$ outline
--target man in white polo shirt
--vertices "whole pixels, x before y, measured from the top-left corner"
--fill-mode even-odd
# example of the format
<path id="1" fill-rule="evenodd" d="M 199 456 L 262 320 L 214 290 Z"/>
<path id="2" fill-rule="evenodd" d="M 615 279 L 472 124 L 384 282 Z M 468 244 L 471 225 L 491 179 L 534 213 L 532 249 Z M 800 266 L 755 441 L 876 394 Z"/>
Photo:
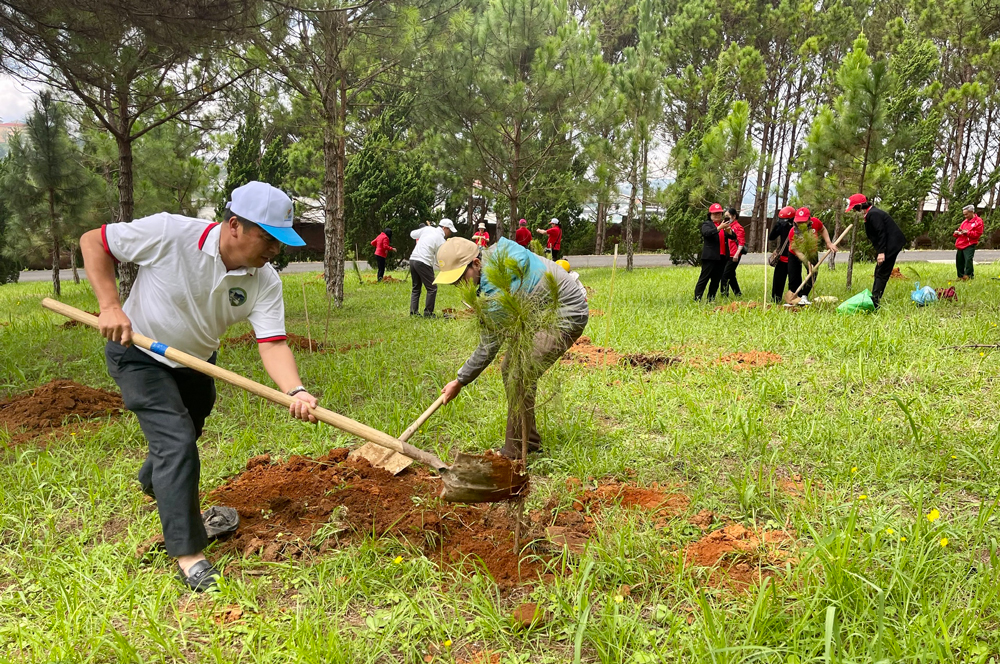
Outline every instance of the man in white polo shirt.
<path id="1" fill-rule="evenodd" d="M 431 318 L 435 316 L 434 312 L 437 288 L 434 282 L 435 277 L 434 272 L 437 251 L 447 238 L 457 232 L 453 222 L 447 218 L 443 218 L 439 223 L 439 227 L 425 226 L 412 231 L 410 235 L 412 239 L 416 240 L 416 245 L 409 258 L 412 287 L 411 291 L 410 316 L 419 316 L 420 297 L 422 286 L 427 292 L 424 311 L 424 317 Z"/>
<path id="2" fill-rule="evenodd" d="M 308 409 L 318 404 L 301 384 L 296 363 L 286 343 L 281 280 L 269 262 L 284 244 L 299 246 L 305 244 L 292 228 L 292 201 L 283 192 L 262 182 L 252 182 L 234 190 L 221 224 L 164 212 L 127 223 L 110 224 L 84 234 L 80 242 L 88 277 L 100 305 L 99 328 L 108 341 L 105 352 L 109 372 L 120 388 L 127 409 L 135 413 L 148 443 L 149 453 L 137 476 L 144 492 L 156 499 L 167 553 L 178 560 L 180 578 L 194 591 L 212 588 L 220 574 L 201 553 L 208 542 L 199 507 L 200 462 L 196 442 L 216 398 L 214 379 L 130 344 L 133 331 L 213 363 L 221 336 L 232 323 L 248 320 L 254 328 L 264 368 L 281 390 L 298 398 L 289 409 L 295 418 L 316 422 Z M 130 295 L 122 308 L 117 295 L 114 264 L 119 261 L 137 263 L 140 267 Z"/>

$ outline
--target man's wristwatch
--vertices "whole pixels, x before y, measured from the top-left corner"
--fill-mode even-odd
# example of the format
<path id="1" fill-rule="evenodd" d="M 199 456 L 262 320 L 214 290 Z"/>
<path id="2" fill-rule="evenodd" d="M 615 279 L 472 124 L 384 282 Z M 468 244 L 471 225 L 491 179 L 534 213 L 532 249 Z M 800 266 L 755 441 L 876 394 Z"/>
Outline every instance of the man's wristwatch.
<path id="1" fill-rule="evenodd" d="M 307 391 L 305 387 L 301 385 L 299 385 L 289 390 L 286 394 L 289 396 L 293 396 L 298 393 Z"/>

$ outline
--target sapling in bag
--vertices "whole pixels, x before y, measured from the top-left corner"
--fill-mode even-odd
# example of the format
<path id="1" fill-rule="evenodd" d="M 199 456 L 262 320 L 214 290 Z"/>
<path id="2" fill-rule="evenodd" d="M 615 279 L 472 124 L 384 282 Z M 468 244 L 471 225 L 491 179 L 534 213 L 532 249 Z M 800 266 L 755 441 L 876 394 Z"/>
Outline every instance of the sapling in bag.
<path id="1" fill-rule="evenodd" d="M 853 314 L 859 312 L 870 311 L 874 311 L 875 307 L 869 289 L 865 290 L 846 300 L 836 308 L 839 314 Z"/>

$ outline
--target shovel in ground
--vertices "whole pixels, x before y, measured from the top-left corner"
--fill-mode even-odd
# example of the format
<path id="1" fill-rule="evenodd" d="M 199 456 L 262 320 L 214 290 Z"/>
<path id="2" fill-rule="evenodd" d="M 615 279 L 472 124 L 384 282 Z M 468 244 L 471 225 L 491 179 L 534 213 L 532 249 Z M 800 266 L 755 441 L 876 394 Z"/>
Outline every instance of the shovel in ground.
<path id="1" fill-rule="evenodd" d="M 435 456 L 380 431 L 324 408 L 314 408 L 309 410 L 318 420 L 430 466 L 440 474 L 443 484 L 441 497 L 448 502 L 497 502 L 518 497 L 527 489 L 528 477 L 517 471 L 510 461 L 499 455 L 488 454 L 481 456 L 458 453 L 454 465 L 448 466 Z M 133 334 L 132 341 L 135 345 L 185 366 L 243 389 L 288 408 L 295 398 L 158 342 L 143 335 Z M 45 297 L 41 303 L 43 307 L 86 325 L 98 328 L 98 317 Z"/>
<path id="2" fill-rule="evenodd" d="M 375 443 L 367 442 L 361 447 L 351 452 L 349 458 L 364 458 L 374 467 L 380 468 L 396 475 L 409 466 L 414 460 L 391 449 L 383 447 Z M 430 407 L 399 436 L 398 440 L 405 443 L 444 402 L 446 395 L 441 395 Z"/>
<path id="3" fill-rule="evenodd" d="M 833 252 L 828 250 L 816 265 L 810 267 L 806 278 L 794 292 L 787 290 L 784 296 L 784 303 L 788 305 L 797 305 L 800 299 L 798 294 L 818 269 Z M 853 223 L 845 229 L 837 239 L 832 243 L 836 248 L 853 226 Z"/>

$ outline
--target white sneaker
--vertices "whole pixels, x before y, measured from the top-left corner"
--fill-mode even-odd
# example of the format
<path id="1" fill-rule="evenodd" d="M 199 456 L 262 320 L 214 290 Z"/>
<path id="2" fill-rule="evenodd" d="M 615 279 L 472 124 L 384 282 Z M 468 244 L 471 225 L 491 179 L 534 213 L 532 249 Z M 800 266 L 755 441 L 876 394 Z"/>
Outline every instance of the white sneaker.
<path id="1" fill-rule="evenodd" d="M 812 304 L 807 298 L 804 294 L 803 296 L 801 296 L 798 302 L 798 305 L 803 306 L 811 305 Z"/>

